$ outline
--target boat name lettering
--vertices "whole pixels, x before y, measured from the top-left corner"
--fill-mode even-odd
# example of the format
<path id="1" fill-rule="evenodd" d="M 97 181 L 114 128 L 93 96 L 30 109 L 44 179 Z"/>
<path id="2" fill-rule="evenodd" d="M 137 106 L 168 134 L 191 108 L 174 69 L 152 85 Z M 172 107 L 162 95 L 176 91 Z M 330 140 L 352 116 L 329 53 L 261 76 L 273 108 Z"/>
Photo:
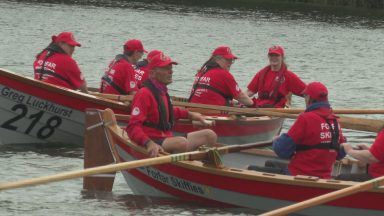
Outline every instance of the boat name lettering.
<path id="1" fill-rule="evenodd" d="M 34 129 L 36 125 L 38 125 L 36 135 L 40 139 L 45 139 L 49 137 L 54 133 L 56 128 L 60 126 L 62 122 L 61 118 L 57 116 L 53 116 L 47 119 L 45 123 L 40 121 L 45 112 L 41 111 L 29 115 L 28 119 L 32 120 L 28 126 L 22 133 L 29 134 Z M 28 107 L 24 104 L 19 103 L 15 105 L 10 109 L 17 114 L 19 109 L 21 113 L 14 116 L 1 124 L 0 127 L 10 130 L 17 131 L 20 127 L 13 125 L 21 119 L 25 119 L 22 123 L 24 127 L 28 125 L 24 125 L 28 114 Z M 40 124 L 36 124 L 39 122 Z"/>
<path id="2" fill-rule="evenodd" d="M 191 192 L 197 194 L 205 195 L 205 191 L 202 187 L 195 184 L 189 181 L 172 176 L 164 174 L 161 172 L 148 167 L 146 167 L 146 171 L 148 175 L 149 176 L 154 179 L 163 183 L 182 190 Z"/>
<path id="3" fill-rule="evenodd" d="M 1 91 L 1 95 L 10 99 L 19 103 L 23 103 L 25 96 L 25 95 L 19 93 L 14 91 L 7 87 L 4 87 Z"/>
<path id="4" fill-rule="evenodd" d="M 72 109 L 68 109 L 60 106 L 51 102 L 39 99 L 30 95 L 27 95 L 19 92 L 8 87 L 3 87 L 0 92 L 1 96 L 9 98 L 9 99 L 18 103 L 22 103 L 31 106 L 40 110 L 52 113 L 63 117 L 67 117 L 70 118 L 73 111 Z"/>
<path id="5" fill-rule="evenodd" d="M 72 109 L 68 109 L 62 108 L 58 106 L 53 103 L 35 98 L 36 97 L 29 96 L 27 100 L 26 99 L 26 104 L 33 107 L 37 108 L 40 110 L 42 110 L 59 115 L 70 118 L 71 115 L 73 111 Z"/>

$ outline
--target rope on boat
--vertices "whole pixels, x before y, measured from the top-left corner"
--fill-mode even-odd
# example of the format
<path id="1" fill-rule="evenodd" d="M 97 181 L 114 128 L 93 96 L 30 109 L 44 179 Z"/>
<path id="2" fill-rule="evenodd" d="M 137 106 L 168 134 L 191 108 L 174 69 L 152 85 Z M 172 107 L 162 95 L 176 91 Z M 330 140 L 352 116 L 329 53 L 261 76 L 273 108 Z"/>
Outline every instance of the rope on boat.
<path id="1" fill-rule="evenodd" d="M 217 149 L 218 148 L 211 148 L 204 146 L 205 147 L 200 147 L 199 150 L 201 150 L 205 148 L 208 149 L 207 153 L 207 157 L 203 160 L 202 161 L 204 164 L 204 166 L 209 166 L 217 168 L 222 168 L 224 167 L 221 154 L 219 152 Z"/>

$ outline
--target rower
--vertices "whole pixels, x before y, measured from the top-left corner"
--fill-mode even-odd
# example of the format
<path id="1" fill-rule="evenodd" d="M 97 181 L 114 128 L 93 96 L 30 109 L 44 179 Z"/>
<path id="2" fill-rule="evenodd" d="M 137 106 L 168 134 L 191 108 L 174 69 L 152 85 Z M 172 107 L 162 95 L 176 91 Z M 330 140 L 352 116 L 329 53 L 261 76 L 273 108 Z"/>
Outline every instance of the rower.
<path id="1" fill-rule="evenodd" d="M 321 82 L 311 82 L 302 93 L 305 97 L 307 109 L 299 115 L 297 119 L 288 132 L 281 135 L 273 141 L 273 149 L 278 156 L 283 159 L 290 159 L 288 166 L 275 161 L 266 161 L 266 167 L 260 167 L 251 165 L 247 169 L 262 171 L 292 175 L 302 175 L 315 176 L 321 178 L 331 178 L 332 167 L 335 161 L 344 157 L 345 153 L 340 145 L 346 141 L 336 116 L 334 115 L 328 100 L 328 90 Z"/>
<path id="2" fill-rule="evenodd" d="M 144 48 L 142 42 L 136 39 L 133 39 L 126 42 L 123 47 L 123 54 L 118 54 L 111 62 L 106 70 L 104 75 L 101 80 L 100 93 L 116 94 L 121 95 L 135 94 L 138 89 L 137 84 L 135 78 L 135 66 L 142 57 L 144 52 L 148 52 Z"/>
<path id="3" fill-rule="evenodd" d="M 143 88 L 139 89 L 133 100 L 132 105 L 131 117 L 126 130 L 128 135 L 132 141 L 139 145 L 146 147 L 151 157 L 155 157 L 162 151 L 174 153 L 194 150 L 198 147 L 204 144 L 209 146 L 215 144 L 218 136 L 211 129 L 205 129 L 189 133 L 184 137 L 178 136 L 173 138 L 172 130 L 175 120 L 183 118 L 201 122 L 202 125 L 208 126 L 204 116 L 199 113 L 193 112 L 183 109 L 177 107 L 173 107 L 168 93 L 167 85 L 172 84 L 173 65 L 178 64 L 169 57 L 161 53 L 153 58 L 149 63 L 149 79 L 143 83 Z"/>
<path id="4" fill-rule="evenodd" d="M 74 39 L 73 32 L 61 32 L 58 36 L 53 35 L 51 43 L 41 52 L 36 56 L 36 59 L 33 65 L 34 69 L 34 79 L 59 86 L 75 90 L 79 90 L 83 92 L 87 93 L 87 87 L 86 82 L 82 73 L 77 63 L 72 57 L 76 46 L 80 47 L 82 45 Z"/>
<path id="5" fill-rule="evenodd" d="M 306 85 L 296 74 L 287 69 L 287 67 L 284 61 L 285 56 L 283 47 L 279 46 L 274 46 L 268 49 L 268 57 L 270 64 L 262 69 L 258 72 L 256 74 L 248 86 L 247 95 L 251 97 L 257 94 L 257 98 L 254 97 L 255 107 L 270 107 L 283 108 L 287 103 L 287 96 L 290 96 L 290 92 L 296 95 L 301 96 L 304 89 Z"/>
<path id="6" fill-rule="evenodd" d="M 338 180 L 361 181 L 365 181 L 382 176 L 384 176 L 384 127 L 378 134 L 373 144 L 369 147 L 364 144 L 360 144 L 353 148 L 350 144 L 344 143 L 343 146 L 346 153 L 356 159 L 366 164 L 369 164 L 368 169 L 366 173 L 357 173 L 341 174 L 335 178 Z"/>
<path id="7" fill-rule="evenodd" d="M 149 73 L 148 69 L 149 63 L 153 57 L 161 53 L 162 53 L 162 51 L 156 50 L 151 50 L 147 55 L 146 59 L 143 60 L 138 62 L 136 65 L 135 70 L 135 79 L 137 83 L 138 88 L 141 88 L 144 81 L 148 79 L 149 75 Z"/>
<path id="8" fill-rule="evenodd" d="M 252 106 L 253 102 L 240 88 L 229 70 L 231 66 L 235 61 L 237 57 L 233 55 L 230 48 L 226 46 L 220 46 L 214 50 L 209 60 L 203 64 L 201 68 L 195 76 L 195 80 L 191 92 L 189 99 L 189 102 L 196 103 L 228 106 L 232 105 L 232 99 L 236 99 L 241 103 L 247 106 Z"/>

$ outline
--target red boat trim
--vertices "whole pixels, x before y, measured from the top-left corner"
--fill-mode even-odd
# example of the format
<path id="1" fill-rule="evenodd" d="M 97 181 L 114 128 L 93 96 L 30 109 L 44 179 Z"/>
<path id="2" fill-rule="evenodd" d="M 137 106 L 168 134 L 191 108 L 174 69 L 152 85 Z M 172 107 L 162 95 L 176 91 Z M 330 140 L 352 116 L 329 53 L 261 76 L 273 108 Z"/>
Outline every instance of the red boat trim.
<path id="1" fill-rule="evenodd" d="M 298 202 L 333 191 L 332 189 L 317 188 L 276 183 L 257 181 L 257 183 L 253 180 L 243 179 L 213 174 L 206 172 L 201 172 L 171 164 L 163 164 L 165 165 L 152 166 L 169 175 L 184 179 L 199 184 L 239 193 L 265 197 L 268 198 Z M 364 192 L 345 197 L 326 204 L 330 205 L 344 207 L 373 209 L 380 210 L 384 210 L 384 206 L 378 201 L 382 199 L 383 195 L 371 192 Z M 133 157 L 139 159 L 147 158 L 147 156 L 141 153 L 136 151 L 125 144 L 116 142 L 125 152 L 126 152 Z M 364 199 L 364 203 L 360 201 Z M 242 187 L 237 186 L 242 184 Z"/>

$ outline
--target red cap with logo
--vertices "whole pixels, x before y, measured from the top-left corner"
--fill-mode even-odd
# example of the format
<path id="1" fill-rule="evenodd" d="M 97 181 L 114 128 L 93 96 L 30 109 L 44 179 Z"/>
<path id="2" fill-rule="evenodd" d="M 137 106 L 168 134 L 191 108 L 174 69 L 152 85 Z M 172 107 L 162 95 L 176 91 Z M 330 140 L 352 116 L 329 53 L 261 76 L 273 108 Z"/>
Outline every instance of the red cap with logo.
<path id="1" fill-rule="evenodd" d="M 72 32 L 61 32 L 60 34 L 56 36 L 54 35 L 50 38 L 52 38 L 52 42 L 56 43 L 61 42 L 63 42 L 71 46 L 76 46 L 80 47 L 81 45 L 80 43 L 76 41 Z"/>
<path id="2" fill-rule="evenodd" d="M 325 85 L 320 82 L 312 82 L 310 83 L 309 83 L 302 93 L 302 94 L 307 95 L 312 99 L 316 100 L 317 101 L 327 101 L 328 99 L 328 91 Z"/>
<path id="3" fill-rule="evenodd" d="M 124 45 L 124 51 L 136 51 L 143 52 L 147 53 L 147 51 L 145 50 L 141 41 L 136 39 L 131 39 L 133 40 L 128 40 Z"/>
<path id="4" fill-rule="evenodd" d="M 268 56 L 270 54 L 275 54 L 279 55 L 284 56 L 284 48 L 281 46 L 276 45 L 271 47 L 270 47 L 268 52 Z"/>
<path id="5" fill-rule="evenodd" d="M 150 60 L 149 64 L 149 68 L 151 69 L 157 67 L 163 67 L 167 66 L 171 64 L 173 64 L 177 65 L 178 63 L 174 61 L 168 56 L 164 55 L 165 54 L 161 53 L 157 55 L 156 55 Z"/>
<path id="6" fill-rule="evenodd" d="M 219 55 L 226 59 L 236 59 L 238 58 L 234 55 L 232 53 L 230 48 L 226 46 L 221 46 L 217 47 L 213 52 L 212 55 Z"/>
<path id="7" fill-rule="evenodd" d="M 162 53 L 162 51 L 157 50 L 153 50 L 148 53 L 146 58 L 149 63 L 152 59 L 153 58 L 158 55 Z"/>

